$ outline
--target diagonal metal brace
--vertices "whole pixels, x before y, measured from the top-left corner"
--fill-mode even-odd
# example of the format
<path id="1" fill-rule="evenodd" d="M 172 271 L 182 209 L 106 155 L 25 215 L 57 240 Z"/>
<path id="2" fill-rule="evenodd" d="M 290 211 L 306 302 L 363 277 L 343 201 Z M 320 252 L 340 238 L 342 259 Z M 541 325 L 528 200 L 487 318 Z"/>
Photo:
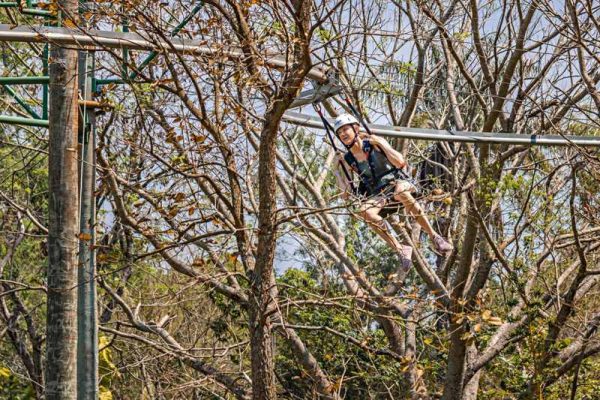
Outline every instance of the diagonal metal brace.
<path id="1" fill-rule="evenodd" d="M 342 92 L 342 87 L 339 83 L 338 74 L 333 70 L 329 70 L 326 74 L 327 79 L 323 84 L 313 80 L 313 89 L 308 90 L 301 92 L 291 105 L 290 108 L 295 108 L 309 104 L 321 102 L 326 99 Z"/>

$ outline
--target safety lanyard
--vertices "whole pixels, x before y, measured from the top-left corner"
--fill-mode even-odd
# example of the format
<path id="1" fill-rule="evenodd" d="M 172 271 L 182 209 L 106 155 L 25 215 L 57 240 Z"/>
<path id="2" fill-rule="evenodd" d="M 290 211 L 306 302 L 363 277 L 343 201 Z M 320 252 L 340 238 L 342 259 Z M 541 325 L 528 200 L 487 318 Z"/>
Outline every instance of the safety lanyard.
<path id="1" fill-rule="evenodd" d="M 377 184 L 381 178 L 391 173 L 395 173 L 400 170 L 394 167 L 384 173 L 377 174 L 377 169 L 374 164 L 374 156 L 372 152 L 374 151 L 373 147 L 367 139 L 363 140 L 363 141 L 363 146 L 362 151 L 366 154 L 367 158 L 366 160 L 371 173 L 371 177 L 368 184 L 372 189 L 376 189 L 379 186 L 375 184 Z M 352 152 L 348 152 L 347 160 L 354 169 L 359 170 L 358 165 L 358 161 Z M 361 181 L 366 182 L 362 178 L 361 176 Z"/>
<path id="2" fill-rule="evenodd" d="M 331 144 L 334 149 L 336 153 L 341 152 L 337 147 L 335 143 L 334 136 L 335 133 L 333 128 L 327 120 L 323 114 L 321 106 L 317 103 L 313 103 L 313 106 L 321 119 L 325 128 L 326 132 Z M 339 163 L 344 174 L 350 186 L 353 193 L 357 193 L 356 189 L 350 175 L 345 166 L 343 162 L 340 159 Z"/>

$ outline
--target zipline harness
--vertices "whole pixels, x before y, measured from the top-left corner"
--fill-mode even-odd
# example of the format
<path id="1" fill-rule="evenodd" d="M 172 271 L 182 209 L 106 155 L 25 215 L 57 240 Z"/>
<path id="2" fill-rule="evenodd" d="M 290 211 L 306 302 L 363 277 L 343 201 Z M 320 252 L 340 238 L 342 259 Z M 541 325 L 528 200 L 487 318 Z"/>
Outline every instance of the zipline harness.
<path id="1" fill-rule="evenodd" d="M 358 162 L 350 150 L 351 145 L 346 147 L 348 151 L 344 155 L 344 159 L 360 176 L 361 182 L 358 188 L 356 188 L 349 173 L 341 159 L 339 162 L 346 178 L 349 183 L 352 190 L 355 195 L 372 195 L 380 193 L 391 183 L 397 179 L 412 181 L 411 177 L 404 171 L 391 164 L 385 153 L 375 151 L 367 136 L 363 141 L 363 151 L 367 154 L 368 170 L 364 168 L 364 164 Z M 328 136 L 330 143 L 336 152 L 343 152 L 336 146 L 334 136 L 337 136 L 335 130 L 323 114 L 321 106 L 316 101 L 313 106 L 321 119 Z M 353 115 L 360 123 L 366 131 L 368 136 L 373 135 L 365 121 L 352 103 L 346 94 L 343 99 Z"/>

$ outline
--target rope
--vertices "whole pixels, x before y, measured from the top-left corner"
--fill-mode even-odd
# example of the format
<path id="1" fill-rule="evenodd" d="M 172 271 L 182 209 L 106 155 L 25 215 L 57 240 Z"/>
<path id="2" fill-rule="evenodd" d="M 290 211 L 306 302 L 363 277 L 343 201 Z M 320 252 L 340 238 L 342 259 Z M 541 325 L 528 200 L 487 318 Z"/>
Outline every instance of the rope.
<path id="1" fill-rule="evenodd" d="M 364 128 L 368 135 L 372 135 L 372 133 L 362 116 L 355 107 L 352 103 L 348 95 L 345 92 L 344 99 L 344 100 L 354 116 L 356 117 Z"/>
<path id="2" fill-rule="evenodd" d="M 335 136 L 331 133 L 335 131 L 329 122 L 323 114 L 321 105 L 317 103 L 313 103 L 313 107 L 321 119 L 331 145 L 336 153 L 344 153 L 336 146 L 334 137 Z M 342 160 L 339 160 L 338 162 L 350 186 L 353 193 L 357 193 L 357 189 L 356 189 L 352 179 Z"/>

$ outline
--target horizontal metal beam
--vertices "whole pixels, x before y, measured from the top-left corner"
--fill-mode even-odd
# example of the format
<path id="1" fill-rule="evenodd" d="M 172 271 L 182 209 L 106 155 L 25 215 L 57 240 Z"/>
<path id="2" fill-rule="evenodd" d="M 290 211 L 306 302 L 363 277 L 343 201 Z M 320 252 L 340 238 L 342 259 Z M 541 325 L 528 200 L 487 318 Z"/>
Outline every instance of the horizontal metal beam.
<path id="1" fill-rule="evenodd" d="M 552 146 L 562 146 L 572 144 L 591 147 L 600 147 L 600 136 L 567 136 L 545 135 L 536 135 L 501 133 L 490 133 L 455 131 L 397 127 L 393 126 L 370 124 L 369 127 L 372 133 L 386 137 L 420 140 L 477 143 L 514 144 L 527 145 Z M 283 115 L 283 120 L 296 125 L 318 129 L 324 129 L 323 124 L 319 117 L 288 111 Z"/>
<path id="2" fill-rule="evenodd" d="M 106 79 L 95 79 L 95 82 L 97 86 L 101 85 L 114 84 L 123 84 L 127 82 L 123 79 L 119 78 L 108 78 Z"/>
<path id="3" fill-rule="evenodd" d="M 48 120 L 29 118 L 18 117 L 14 116 L 0 115 L 0 123 L 3 123 L 13 125 L 20 125 L 31 126 L 44 127 L 49 128 L 49 122 Z"/>
<path id="4" fill-rule="evenodd" d="M 0 41 L 15 42 L 54 43 L 60 45 L 76 46 L 82 49 L 93 49 L 100 50 L 104 48 L 145 50 L 169 53 L 176 53 L 198 55 L 211 55 L 217 57 L 222 57 L 238 62 L 243 60 L 247 57 L 242 50 L 234 47 L 216 46 L 207 45 L 205 41 L 191 40 L 179 38 L 174 38 L 167 40 L 152 40 L 147 38 L 152 36 L 146 33 L 140 34 L 136 33 L 112 32 L 95 30 L 83 31 L 75 29 L 57 27 L 35 26 L 19 26 L 15 27 L 7 24 L 0 24 Z M 285 68 L 288 64 L 286 58 L 279 54 L 265 54 L 260 61 L 274 68 Z M 321 82 L 327 82 L 327 76 L 324 70 L 314 66 L 308 73 L 308 78 Z"/>
<path id="5" fill-rule="evenodd" d="M 32 84 L 45 84 L 49 83 L 49 76 L 21 76 L 19 77 L 0 77 L 0 85 L 11 85 Z"/>
<path id="6" fill-rule="evenodd" d="M 36 2 L 26 1 L 26 6 L 20 7 L 18 11 L 24 14 L 47 17 L 51 17 L 53 18 L 57 17 L 58 13 L 48 10 L 44 10 L 40 8 L 35 8 L 41 3 Z M 0 2 L 0 8 L 19 8 L 19 3 L 17 2 Z"/>
<path id="7" fill-rule="evenodd" d="M 22 14 L 30 15 L 39 16 L 50 18 L 56 18 L 58 13 L 47 10 L 43 10 L 34 8 L 23 8 L 21 11 Z"/>

